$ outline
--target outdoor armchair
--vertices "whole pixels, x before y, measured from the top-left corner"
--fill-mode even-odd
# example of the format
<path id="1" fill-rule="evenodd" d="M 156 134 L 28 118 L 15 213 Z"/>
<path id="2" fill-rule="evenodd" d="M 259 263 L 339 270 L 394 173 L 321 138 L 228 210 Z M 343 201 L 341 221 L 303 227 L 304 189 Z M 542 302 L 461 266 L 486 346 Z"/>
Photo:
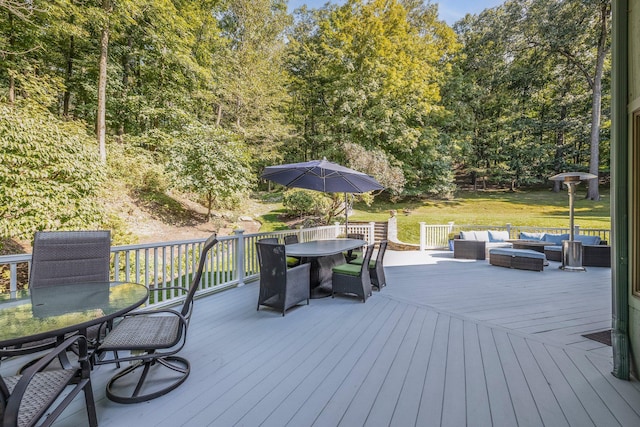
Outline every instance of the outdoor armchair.
<path id="1" fill-rule="evenodd" d="M 189 288 L 179 287 L 164 287 L 157 289 L 163 292 L 167 290 L 182 290 L 187 294 L 180 310 L 168 308 L 135 312 L 125 316 L 106 337 L 97 350 L 97 356 L 94 363 L 98 365 L 107 363 L 130 362 L 134 363 L 115 375 L 108 383 L 106 392 L 109 399 L 121 403 L 135 403 L 150 400 L 163 395 L 176 388 L 186 380 L 190 372 L 189 360 L 175 355 L 184 345 L 193 308 L 193 298 L 199 286 L 206 262 L 208 253 L 218 241 L 214 233 L 205 242 L 202 248 L 197 269 L 192 278 Z M 100 357 L 109 351 L 130 353 L 124 356 L 117 356 L 113 359 L 104 359 Z M 162 377 L 162 367 L 172 371 L 172 375 Z"/>
<path id="2" fill-rule="evenodd" d="M 260 270 L 260 284 L 257 311 L 261 305 L 268 306 L 280 310 L 284 317 L 286 310 L 306 300 L 307 305 L 309 304 L 310 292 L 310 264 L 306 263 L 292 268 L 287 268 L 285 245 L 257 241 L 256 245 Z"/>
<path id="3" fill-rule="evenodd" d="M 0 407 L 1 426 L 6 427 L 18 427 L 33 426 L 41 420 L 44 427 L 52 424 L 77 395 L 80 391 L 84 392 L 89 424 L 93 427 L 98 425 L 95 405 L 90 376 L 91 367 L 87 355 L 87 342 L 84 336 L 77 335 L 67 339 L 24 371 L 21 375 L 0 378 L 0 392 L 2 399 Z M 69 350 L 73 345 L 79 349 L 79 357 L 76 363 L 69 363 L 65 357 L 59 359 L 65 361 L 64 365 L 60 367 L 55 361 L 63 353 Z M 69 392 L 62 399 L 58 399 L 60 395 L 70 388 Z"/>

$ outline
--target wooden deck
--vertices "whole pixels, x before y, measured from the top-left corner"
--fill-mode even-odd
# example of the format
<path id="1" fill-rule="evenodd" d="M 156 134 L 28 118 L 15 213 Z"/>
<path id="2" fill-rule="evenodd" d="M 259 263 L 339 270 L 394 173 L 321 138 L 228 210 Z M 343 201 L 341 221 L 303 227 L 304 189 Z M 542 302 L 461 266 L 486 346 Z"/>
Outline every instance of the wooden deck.
<path id="1" fill-rule="evenodd" d="M 581 334 L 610 328 L 610 269 L 590 268 L 584 273 L 563 272 L 553 263 L 542 272 L 511 270 L 490 265 L 485 261 L 453 260 L 450 253 L 389 253 L 386 265 L 388 286 L 364 303 L 346 297 L 312 300 L 310 305 L 293 309 L 284 317 L 267 309 L 256 312 L 257 283 L 197 300 L 188 343 L 182 354 L 192 362 L 192 375 L 180 388 L 156 400 L 136 405 L 118 405 L 104 398 L 104 386 L 116 367 L 100 366 L 93 373 L 100 426 L 345 426 L 640 426 L 640 387 L 638 382 L 619 381 L 610 374 L 612 367 L 611 347 L 583 338 Z M 86 424 L 86 415 L 80 397 L 55 425 L 77 426 Z"/>

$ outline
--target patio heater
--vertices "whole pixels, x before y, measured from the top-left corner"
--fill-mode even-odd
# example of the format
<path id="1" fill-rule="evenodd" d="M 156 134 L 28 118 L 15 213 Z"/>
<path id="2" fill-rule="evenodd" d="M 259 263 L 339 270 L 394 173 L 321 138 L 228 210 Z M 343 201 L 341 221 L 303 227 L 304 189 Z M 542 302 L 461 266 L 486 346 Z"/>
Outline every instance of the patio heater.
<path id="1" fill-rule="evenodd" d="M 576 188 L 579 183 L 583 180 L 597 179 L 597 176 L 589 173 L 575 172 L 568 172 L 555 175 L 549 179 L 563 182 L 567 187 L 569 197 L 570 227 L 569 240 L 562 241 L 562 264 L 560 268 L 567 271 L 586 271 L 582 264 L 582 242 L 574 240 L 574 203 Z"/>

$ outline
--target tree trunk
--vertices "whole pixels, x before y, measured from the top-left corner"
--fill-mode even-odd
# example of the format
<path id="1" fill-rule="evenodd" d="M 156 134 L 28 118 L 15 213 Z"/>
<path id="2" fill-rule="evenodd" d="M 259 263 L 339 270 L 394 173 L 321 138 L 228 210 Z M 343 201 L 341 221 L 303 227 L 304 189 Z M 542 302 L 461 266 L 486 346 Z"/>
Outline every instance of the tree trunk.
<path id="1" fill-rule="evenodd" d="M 74 48 L 74 37 L 72 34 L 69 41 L 69 48 L 67 54 L 67 63 L 65 79 L 65 91 L 63 97 L 63 117 L 68 119 L 69 115 L 71 93 L 70 89 L 73 70 Z M 73 23 L 73 16 L 70 21 Z"/>
<path id="2" fill-rule="evenodd" d="M 13 105 L 15 102 L 15 80 L 12 74 L 9 77 L 9 99 L 8 97 L 9 104 Z"/>
<path id="3" fill-rule="evenodd" d="M 605 58 L 607 51 L 606 43 L 608 22 L 610 9 L 607 1 L 601 5 L 600 17 L 601 21 L 600 26 L 600 32 L 598 44 L 596 70 L 594 78 L 592 106 L 590 149 L 590 153 L 589 172 L 597 176 L 599 171 L 599 139 L 602 95 L 602 78 Z M 598 183 L 598 179 L 592 179 L 589 183 L 587 199 L 596 200 L 600 199 Z"/>
<path id="4" fill-rule="evenodd" d="M 9 104 L 13 105 L 15 102 L 15 79 L 10 69 L 9 71 L 9 80 L 8 97 Z M 8 13 L 10 31 L 9 40 L 9 45 L 13 48 L 14 43 L 15 41 L 13 29 L 13 13 Z M 12 51 L 14 49 L 9 49 Z"/>
<path id="5" fill-rule="evenodd" d="M 555 167 L 554 171 L 557 173 L 562 173 L 561 166 L 563 163 L 563 149 L 565 141 L 565 130 L 564 126 L 558 130 L 556 136 L 556 140 L 555 161 L 554 159 Z M 567 115 L 567 109 L 566 105 L 562 105 L 560 112 L 560 123 L 564 123 L 566 119 Z M 553 181 L 553 192 L 558 193 L 561 189 L 561 181 Z M 563 97 L 567 94 L 564 90 Z"/>
<path id="6" fill-rule="evenodd" d="M 124 52 L 122 58 L 122 78 L 123 92 L 122 97 L 126 103 L 128 95 L 129 87 L 130 83 L 129 80 L 129 76 L 131 72 L 131 58 L 130 53 L 133 46 L 133 42 L 130 34 L 127 38 L 127 48 Z M 121 115 L 117 131 L 120 141 L 122 141 L 122 138 L 125 132 L 125 123 L 126 119 L 124 115 Z"/>
<path id="7" fill-rule="evenodd" d="M 102 4 L 105 12 L 105 20 L 101 34 L 100 49 L 99 71 L 98 94 L 97 120 L 96 125 L 96 130 L 100 156 L 101 161 L 106 163 L 106 95 L 107 73 L 107 67 L 109 36 L 109 23 L 108 21 L 111 4 L 110 0 L 103 0 Z"/>

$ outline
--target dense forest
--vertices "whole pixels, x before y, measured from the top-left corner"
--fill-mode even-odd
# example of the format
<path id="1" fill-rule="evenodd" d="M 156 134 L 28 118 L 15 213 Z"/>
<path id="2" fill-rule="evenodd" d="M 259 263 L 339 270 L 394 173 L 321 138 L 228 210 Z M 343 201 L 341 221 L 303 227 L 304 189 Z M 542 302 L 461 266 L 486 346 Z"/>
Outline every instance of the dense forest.
<path id="1" fill-rule="evenodd" d="M 455 189 L 455 176 L 464 176 L 475 185 L 525 186 L 547 184 L 550 175 L 570 169 L 606 174 L 609 166 L 610 0 L 508 0 L 501 6 L 464 18 L 451 27 L 438 18 L 438 8 L 427 0 L 347 0 L 344 5 L 288 12 L 285 0 L 0 0 L 0 237 L 25 237 L 37 230 L 99 225 L 105 222 L 97 201 L 113 180 L 124 179 L 138 187 L 178 190 L 192 195 L 210 209 L 236 202 L 258 185 L 259 171 L 267 165 L 326 157 L 375 176 L 395 197 L 422 194 L 445 196 Z M 598 200 L 598 182 L 590 182 L 588 198 Z"/>

